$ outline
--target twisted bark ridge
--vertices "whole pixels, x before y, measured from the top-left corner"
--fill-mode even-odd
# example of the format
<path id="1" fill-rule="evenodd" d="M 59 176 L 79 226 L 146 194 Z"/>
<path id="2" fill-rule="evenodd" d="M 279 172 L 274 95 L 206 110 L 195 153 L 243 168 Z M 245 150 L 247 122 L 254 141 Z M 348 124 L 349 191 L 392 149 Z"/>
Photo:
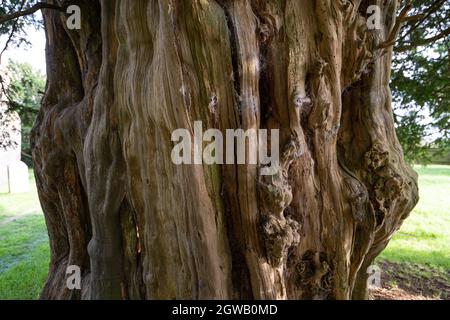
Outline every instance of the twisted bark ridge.
<path id="1" fill-rule="evenodd" d="M 391 50 L 377 48 L 388 36 L 395 23 L 397 0 L 105 0 L 81 0 L 82 29 L 67 30 L 64 15 L 56 11 L 44 10 L 47 39 L 48 85 L 32 138 L 37 183 L 50 237 L 51 263 L 42 299 L 360 299 L 366 298 L 366 271 L 417 202 L 417 175 L 406 165 L 395 134 L 389 85 Z M 275 175 L 263 176 L 258 165 L 175 165 L 171 160 L 171 133 L 180 127 L 193 131 L 193 121 L 202 121 L 205 129 L 280 129 L 281 160 Z M 369 31 L 366 24 L 366 8 L 373 3 L 380 6 L 383 18 L 382 30 Z M 66 286 L 66 269 L 71 264 L 82 268 L 82 289 L 71 291 Z"/>

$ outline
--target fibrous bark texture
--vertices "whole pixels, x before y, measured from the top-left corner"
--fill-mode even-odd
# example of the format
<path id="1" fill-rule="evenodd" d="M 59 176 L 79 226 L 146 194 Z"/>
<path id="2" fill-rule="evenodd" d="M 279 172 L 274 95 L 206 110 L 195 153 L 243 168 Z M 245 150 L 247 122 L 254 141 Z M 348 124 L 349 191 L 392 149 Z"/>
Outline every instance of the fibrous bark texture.
<path id="1" fill-rule="evenodd" d="M 366 297 L 366 271 L 417 202 L 416 174 L 405 164 L 395 133 L 389 85 L 391 50 L 377 48 L 388 37 L 395 23 L 397 0 L 96 0 L 81 1 L 82 25 L 81 30 L 67 30 L 63 13 L 49 10 L 44 12 L 47 41 L 48 83 L 41 110 L 33 132 L 32 142 L 38 188 L 50 236 L 51 264 L 42 299 L 362 299 Z M 193 131 L 193 121 L 202 121 L 205 129 L 280 129 L 281 160 L 275 175 L 263 176 L 259 165 L 175 165 L 171 159 L 171 133 L 179 127 Z M 66 269 L 71 264 L 82 268 L 82 289 L 71 291 L 66 287 Z M 383 23 L 380 30 L 368 30 L 366 23 L 367 6 L 380 5 Z"/>

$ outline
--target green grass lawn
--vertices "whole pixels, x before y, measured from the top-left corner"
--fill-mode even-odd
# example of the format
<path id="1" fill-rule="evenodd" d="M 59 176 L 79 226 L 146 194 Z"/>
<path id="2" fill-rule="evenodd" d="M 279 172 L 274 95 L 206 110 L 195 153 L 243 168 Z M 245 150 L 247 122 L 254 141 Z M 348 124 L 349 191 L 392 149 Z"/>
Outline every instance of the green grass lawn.
<path id="1" fill-rule="evenodd" d="M 382 264 L 387 261 L 395 264 L 395 272 L 402 276 L 406 273 L 419 273 L 422 277 L 427 277 L 431 280 L 437 277 L 444 283 L 450 283 L 450 208 L 449 192 L 450 188 L 450 166 L 439 166 L 434 165 L 426 167 L 416 167 L 420 177 L 419 181 L 421 198 L 419 204 L 407 220 L 378 260 Z M 47 273 L 49 257 L 48 238 L 43 217 L 38 200 L 33 176 L 30 171 L 31 192 L 24 194 L 12 195 L 0 194 L 0 299 L 37 299 L 41 290 Z"/>
<path id="2" fill-rule="evenodd" d="M 415 169 L 419 174 L 420 199 L 419 203 L 400 229 L 394 236 L 392 240 L 379 258 L 396 262 L 405 262 L 421 264 L 450 270 L 450 166 L 444 166 L 432 165 L 427 167 L 416 166 Z"/>
<path id="3" fill-rule="evenodd" d="M 404 223 L 400 230 L 396 233 L 386 249 L 382 253 L 377 260 L 376 264 L 380 265 L 382 272 L 382 276 L 385 280 L 384 288 L 399 288 L 408 292 L 433 298 L 450 299 L 450 170 L 450 166 L 431 165 L 426 167 L 418 166 L 414 168 L 419 174 L 420 201 L 410 216 Z"/>
<path id="4" fill-rule="evenodd" d="M 44 283 L 48 267 L 49 255 L 48 238 L 44 220 L 37 195 L 35 183 L 32 171 L 30 171 L 30 193 L 12 195 L 6 194 L 0 194 L 0 299 L 37 299 Z"/>

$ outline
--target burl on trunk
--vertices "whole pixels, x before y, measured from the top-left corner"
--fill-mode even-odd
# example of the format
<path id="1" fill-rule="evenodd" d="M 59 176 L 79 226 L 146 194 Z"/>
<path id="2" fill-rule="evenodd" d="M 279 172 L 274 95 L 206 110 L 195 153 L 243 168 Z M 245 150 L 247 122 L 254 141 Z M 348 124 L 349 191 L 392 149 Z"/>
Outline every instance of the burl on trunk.
<path id="1" fill-rule="evenodd" d="M 105 0 L 81 0 L 82 25 L 80 30 L 67 30 L 64 14 L 44 9 L 47 42 L 48 84 L 39 116 L 33 131 L 32 142 L 38 188 L 50 236 L 51 264 L 42 299 L 361 299 L 366 297 L 367 270 L 418 201 L 416 174 L 406 165 L 395 133 L 389 85 L 392 50 L 378 47 L 389 35 L 396 21 L 397 0 Z M 202 121 L 206 129 L 280 129 L 281 160 L 274 175 L 263 176 L 259 165 L 175 165 L 171 159 L 171 132 L 180 128 L 192 130 L 194 121 Z M 380 30 L 367 30 L 366 13 L 369 4 L 380 5 L 383 22 Z M 72 264 L 82 269 L 82 289 L 71 291 L 66 286 L 66 270 Z"/>

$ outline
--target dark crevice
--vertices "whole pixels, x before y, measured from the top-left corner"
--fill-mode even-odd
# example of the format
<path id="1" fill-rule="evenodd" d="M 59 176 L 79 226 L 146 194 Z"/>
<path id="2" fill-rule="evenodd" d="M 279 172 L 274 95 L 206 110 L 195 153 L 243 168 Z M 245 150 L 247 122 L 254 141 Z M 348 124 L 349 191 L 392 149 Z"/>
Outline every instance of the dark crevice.
<path id="1" fill-rule="evenodd" d="M 121 225 L 121 229 L 123 234 L 122 241 L 123 266 L 122 269 L 122 282 L 125 292 L 125 299 L 136 299 L 135 293 L 130 297 L 130 290 L 132 289 L 142 299 L 146 299 L 146 291 L 143 273 L 142 258 L 142 252 L 143 250 L 139 232 L 140 228 L 137 219 L 137 215 L 134 209 L 126 197 L 125 197 L 120 207 Z M 136 245 L 134 250 L 130 250 L 131 254 L 135 253 L 134 257 L 127 254 L 127 246 L 131 243 L 126 243 L 130 241 Z"/>
<path id="2" fill-rule="evenodd" d="M 232 224 L 235 219 L 231 211 L 233 207 L 237 206 L 239 207 L 238 193 L 232 194 L 228 191 L 231 188 L 226 186 L 226 182 L 224 182 L 222 186 L 222 197 L 224 200 L 224 210 L 227 232 L 232 261 L 232 273 L 233 295 L 233 299 L 246 300 L 254 300 L 253 296 L 252 287 L 250 281 L 250 273 L 246 261 L 245 254 L 242 249 L 242 244 L 238 237 L 239 232 L 243 232 L 242 225 L 240 225 L 240 231 Z M 234 202 L 233 198 L 237 198 Z"/>
<path id="3" fill-rule="evenodd" d="M 233 77 L 232 77 L 234 89 L 235 99 L 235 104 L 238 108 L 239 114 L 239 124 L 242 124 L 240 95 L 241 93 L 241 83 L 240 79 L 241 75 L 241 70 L 239 58 L 238 53 L 238 38 L 231 14 L 229 8 L 225 4 L 221 4 L 225 14 L 227 26 L 229 33 L 231 54 L 233 71 Z"/>
<path id="4" fill-rule="evenodd" d="M 271 110 L 272 101 L 273 75 L 274 72 L 272 62 L 272 57 L 269 45 L 264 42 L 260 42 L 260 62 L 261 68 L 259 78 L 260 109 L 261 121 L 260 125 L 261 129 L 267 128 L 267 122 L 270 116 Z"/>
<path id="5" fill-rule="evenodd" d="M 239 236 L 243 231 L 243 227 L 239 216 L 234 215 L 232 211 L 234 209 L 240 212 L 238 173 L 238 165 L 234 165 L 233 176 L 229 176 L 222 170 L 223 183 L 222 184 L 222 198 L 224 202 L 224 211 L 228 238 L 232 261 L 232 274 L 233 298 L 241 300 L 253 300 L 253 294 L 250 279 L 250 273 L 246 261 L 245 253 L 243 250 L 244 247 Z M 225 1 L 217 1 L 224 11 L 229 37 L 233 77 L 232 77 L 234 93 L 234 103 L 238 115 L 237 122 L 237 126 L 241 128 L 242 120 L 240 103 L 241 85 L 241 71 L 238 46 L 238 37 L 230 9 Z M 237 188 L 235 189 L 230 186 L 234 184 Z M 238 155 L 235 150 L 235 157 Z"/>

